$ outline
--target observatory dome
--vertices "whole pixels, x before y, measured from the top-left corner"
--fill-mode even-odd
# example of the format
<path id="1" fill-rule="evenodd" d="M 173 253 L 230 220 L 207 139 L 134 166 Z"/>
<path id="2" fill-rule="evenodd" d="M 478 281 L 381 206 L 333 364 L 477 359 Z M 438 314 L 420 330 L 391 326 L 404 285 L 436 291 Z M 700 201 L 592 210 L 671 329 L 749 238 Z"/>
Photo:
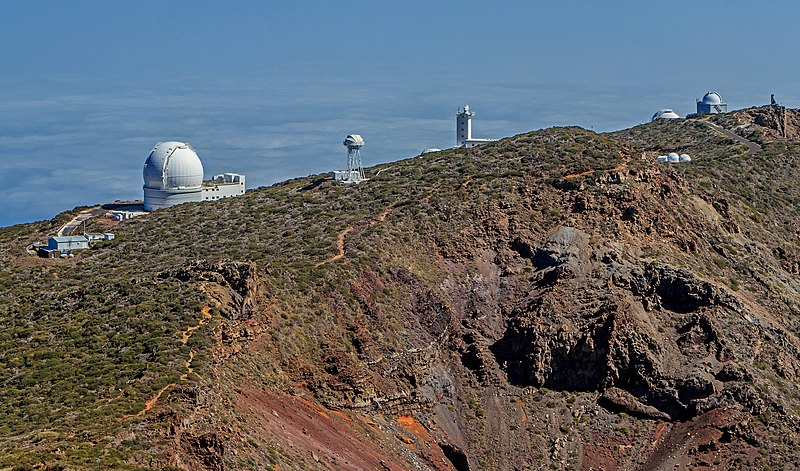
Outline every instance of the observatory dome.
<path id="1" fill-rule="evenodd" d="M 144 187 L 157 190 L 168 189 L 200 188 L 203 180 L 203 166 L 196 152 L 186 143 L 174 141 L 158 142 L 146 160 L 143 171 Z"/>
<path id="2" fill-rule="evenodd" d="M 654 121 L 658 119 L 675 119 L 681 117 L 671 109 L 661 109 L 652 116 L 651 121 Z"/>
<path id="3" fill-rule="evenodd" d="M 710 91 L 704 95 L 703 100 L 702 98 L 702 103 L 709 105 L 717 105 L 722 103 L 722 99 L 720 95 L 716 92 Z"/>
<path id="4" fill-rule="evenodd" d="M 364 146 L 365 142 L 361 136 L 357 134 L 351 134 L 346 137 L 343 143 L 344 146 L 349 147 L 360 147 Z"/>

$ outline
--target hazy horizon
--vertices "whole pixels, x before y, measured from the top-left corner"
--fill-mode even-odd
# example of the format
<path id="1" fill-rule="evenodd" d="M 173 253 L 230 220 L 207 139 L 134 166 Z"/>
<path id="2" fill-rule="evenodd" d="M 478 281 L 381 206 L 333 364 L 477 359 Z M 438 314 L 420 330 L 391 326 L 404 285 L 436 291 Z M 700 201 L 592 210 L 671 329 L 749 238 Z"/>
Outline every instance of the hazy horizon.
<path id="1" fill-rule="evenodd" d="M 795 79 L 800 66 L 787 58 L 786 47 L 798 37 L 792 23 L 800 7 L 787 1 L 760 7 L 744 2 L 673 2 L 668 5 L 643 5 L 633 2 L 583 5 L 579 2 L 537 6 L 526 2 L 510 2 L 491 7 L 480 2 L 408 3 L 401 6 L 354 2 L 332 5 L 318 1 L 286 5 L 241 4 L 218 6 L 211 2 L 143 2 L 134 6 L 91 1 L 69 6 L 54 2 L 12 5 L 0 21 L 0 111 L 0 152 L 6 201 L 0 210 L 0 226 L 45 219 L 76 206 L 142 197 L 142 165 L 155 142 L 174 139 L 190 142 L 203 161 L 207 177 L 226 170 L 246 174 L 249 189 L 344 166 L 343 137 L 350 133 L 361 133 L 367 142 L 362 154 L 365 166 L 410 157 L 429 147 L 447 148 L 455 144 L 455 111 L 466 103 L 477 113 L 473 123 L 475 137 L 504 137 L 550 126 L 577 125 L 600 132 L 624 128 L 645 122 L 659 108 L 671 108 L 683 116 L 694 111 L 695 100 L 711 89 L 719 92 L 732 109 L 767 104 L 771 93 L 785 106 L 800 106 L 800 88 Z"/>

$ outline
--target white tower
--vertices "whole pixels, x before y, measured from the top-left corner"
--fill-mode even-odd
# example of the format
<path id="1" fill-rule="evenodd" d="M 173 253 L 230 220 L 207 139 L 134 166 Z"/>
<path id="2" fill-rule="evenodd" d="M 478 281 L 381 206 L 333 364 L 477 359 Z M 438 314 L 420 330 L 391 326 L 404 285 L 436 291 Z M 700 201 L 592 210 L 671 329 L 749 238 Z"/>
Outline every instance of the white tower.
<path id="1" fill-rule="evenodd" d="M 360 153 L 360 149 L 366 144 L 364 140 L 359 134 L 351 134 L 346 137 L 343 144 L 347 149 L 347 171 L 334 171 L 334 179 L 346 183 L 356 183 L 365 180 Z"/>
<path id="2" fill-rule="evenodd" d="M 456 118 L 457 123 L 456 130 L 456 147 L 465 147 L 465 142 L 472 139 L 471 119 L 475 114 L 470 110 L 468 105 L 464 105 L 463 109 L 459 109 Z"/>

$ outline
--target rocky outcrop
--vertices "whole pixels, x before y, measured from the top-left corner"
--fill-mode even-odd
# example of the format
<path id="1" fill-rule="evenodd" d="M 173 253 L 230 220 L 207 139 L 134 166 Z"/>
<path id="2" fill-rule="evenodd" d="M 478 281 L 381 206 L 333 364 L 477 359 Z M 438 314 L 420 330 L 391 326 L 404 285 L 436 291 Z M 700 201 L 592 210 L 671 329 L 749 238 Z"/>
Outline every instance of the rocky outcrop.
<path id="1" fill-rule="evenodd" d="M 643 404 L 635 397 L 626 391 L 618 388 L 612 387 L 603 392 L 597 402 L 613 412 L 624 412 L 632 416 L 649 419 L 667 420 L 671 419 L 669 415 L 660 411 L 654 407 Z"/>
<path id="2" fill-rule="evenodd" d="M 160 276 L 173 276 L 184 282 L 196 282 L 208 288 L 209 294 L 216 298 L 222 305 L 230 307 L 221 311 L 232 320 L 248 319 L 255 313 L 262 288 L 259 275 L 254 263 L 228 261 L 224 262 L 210 262 L 203 260 L 196 260 L 172 272 L 165 273 Z M 217 288 L 210 288 L 213 284 Z"/>
<path id="3" fill-rule="evenodd" d="M 698 278 L 689 271 L 655 263 L 631 265 L 615 256 L 596 255 L 585 232 L 569 227 L 559 227 L 540 248 L 522 248 L 519 253 L 530 253 L 535 269 L 528 301 L 509 315 L 505 334 L 489 348 L 512 385 L 542 387 L 563 391 L 597 391 L 601 393 L 601 402 L 614 408 L 653 418 L 687 419 L 697 413 L 699 405 L 722 390 L 714 371 L 698 365 L 698 361 L 725 363 L 735 356 L 721 337 L 711 312 L 739 313 L 746 310 L 737 299 L 726 290 Z M 675 314 L 683 319 L 668 330 L 654 327 Z M 745 380 L 746 376 L 736 375 L 730 368 L 719 377 L 730 380 Z M 607 277 L 613 280 L 612 293 L 602 281 Z"/>
<path id="4" fill-rule="evenodd" d="M 633 275 L 631 279 L 630 288 L 631 292 L 642 300 L 646 309 L 662 308 L 673 311 L 686 313 L 695 311 L 702 307 L 718 305 L 734 309 L 738 309 L 738 304 L 734 297 L 725 291 L 697 278 L 686 270 L 680 270 L 652 263 L 643 267 L 632 270 Z"/>
<path id="5" fill-rule="evenodd" d="M 736 125 L 733 129 L 736 133 L 753 140 L 762 141 L 771 141 L 781 139 L 800 139 L 800 111 L 776 104 L 740 110 L 733 114 Z"/>

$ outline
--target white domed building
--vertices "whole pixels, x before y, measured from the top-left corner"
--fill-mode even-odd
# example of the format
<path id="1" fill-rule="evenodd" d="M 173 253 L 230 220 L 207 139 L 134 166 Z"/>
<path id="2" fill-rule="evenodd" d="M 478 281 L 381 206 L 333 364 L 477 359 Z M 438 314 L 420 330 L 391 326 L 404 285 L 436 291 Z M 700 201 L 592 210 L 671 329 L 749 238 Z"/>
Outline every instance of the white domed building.
<path id="1" fill-rule="evenodd" d="M 661 109 L 654 114 L 651 119 L 651 122 L 660 119 L 677 119 L 681 117 L 671 109 Z"/>
<path id="2" fill-rule="evenodd" d="M 245 175 L 227 173 L 215 176 L 211 181 L 203 181 L 204 171 L 202 162 L 193 148 L 187 143 L 175 141 L 158 142 L 146 160 L 143 171 L 144 187 L 144 211 L 151 211 L 184 203 L 214 200 L 244 194 L 245 188 Z"/>
<path id="3" fill-rule="evenodd" d="M 725 103 L 719 93 L 712 91 L 707 92 L 701 100 L 697 99 L 697 114 L 712 114 L 727 113 L 727 103 Z"/>

